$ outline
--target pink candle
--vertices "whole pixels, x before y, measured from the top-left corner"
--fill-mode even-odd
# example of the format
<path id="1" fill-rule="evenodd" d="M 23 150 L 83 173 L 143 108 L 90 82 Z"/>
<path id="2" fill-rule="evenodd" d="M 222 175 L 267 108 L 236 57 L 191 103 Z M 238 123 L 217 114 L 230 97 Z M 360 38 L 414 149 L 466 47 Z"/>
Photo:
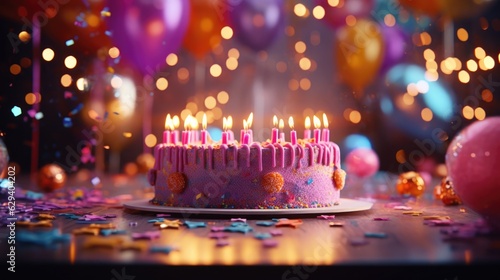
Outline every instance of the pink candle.
<path id="1" fill-rule="evenodd" d="M 329 125 L 328 120 L 326 114 L 323 114 L 323 125 L 324 127 L 322 133 L 322 141 L 325 142 L 329 142 L 330 134 L 330 132 L 328 128 Z"/>
<path id="2" fill-rule="evenodd" d="M 303 135 L 304 140 L 307 140 L 311 138 L 311 133 L 310 129 L 311 125 L 311 121 L 309 116 L 307 116 L 305 120 L 305 124 L 304 137 Z"/>
<path id="3" fill-rule="evenodd" d="M 283 131 L 284 127 L 284 123 L 283 119 L 280 119 L 279 122 L 280 137 L 279 140 L 281 142 L 285 142 L 285 133 Z"/>
<path id="4" fill-rule="evenodd" d="M 171 139 L 171 119 L 170 114 L 167 114 L 167 116 L 165 122 L 165 129 L 163 133 L 163 140 L 162 138 L 163 143 L 168 144 L 170 143 Z"/>
<path id="5" fill-rule="evenodd" d="M 207 124 L 207 118 L 205 113 L 203 116 L 202 122 L 201 139 L 201 143 L 202 145 L 206 145 L 207 143 L 207 130 L 206 132 Z"/>
<path id="6" fill-rule="evenodd" d="M 292 145 L 296 145 L 297 143 L 297 134 L 295 130 L 294 129 L 294 124 L 293 117 L 290 116 L 289 119 L 289 127 L 291 128 L 290 135 L 291 143 Z"/>
<path id="7" fill-rule="evenodd" d="M 190 144 L 191 140 L 191 132 L 190 128 L 191 124 L 190 122 L 191 117 L 192 116 L 188 115 L 184 123 L 184 130 L 182 133 L 182 144 L 184 145 L 186 145 Z"/>
<path id="8" fill-rule="evenodd" d="M 245 137 L 249 137 L 250 136 L 245 136 L 249 133 L 247 132 L 248 130 L 248 125 L 246 120 L 243 120 L 243 128 L 240 133 L 240 142 L 243 143 L 244 143 L 245 139 Z M 249 139 L 246 140 L 249 141 Z"/>
<path id="9" fill-rule="evenodd" d="M 249 143 L 252 143 L 253 141 L 253 132 L 251 128 L 253 121 L 253 112 L 252 112 L 247 119 L 247 132 L 249 135 Z"/>
<path id="10" fill-rule="evenodd" d="M 278 139 L 278 132 L 279 132 L 277 127 L 278 125 L 278 120 L 276 115 L 274 115 L 273 119 L 273 123 L 274 127 L 272 128 L 271 143 L 273 144 L 277 143 Z"/>
<path id="11" fill-rule="evenodd" d="M 179 132 L 178 130 L 175 130 L 171 131 L 171 144 L 177 145 L 177 144 L 179 141 Z"/>
<path id="12" fill-rule="evenodd" d="M 226 144 L 227 146 L 228 142 L 228 139 L 227 124 L 228 126 L 227 121 L 225 117 L 223 117 L 223 125 L 222 140 L 222 144 Z"/>
<path id="13" fill-rule="evenodd" d="M 171 143 L 175 145 L 179 142 L 179 132 L 178 128 L 180 125 L 180 121 L 178 116 L 176 115 L 175 114 L 172 118 L 172 131 L 171 136 L 172 134 L 172 139 Z"/>
<path id="14" fill-rule="evenodd" d="M 249 145 L 247 144 L 249 144 L 249 140 L 250 138 L 249 133 L 245 133 L 243 139 L 243 144 Z"/>
<path id="15" fill-rule="evenodd" d="M 315 143 L 319 143 L 319 142 L 321 139 L 321 132 L 320 128 L 321 124 L 320 120 L 315 115 L 313 120 L 315 128 L 314 131 L 314 137 Z"/>

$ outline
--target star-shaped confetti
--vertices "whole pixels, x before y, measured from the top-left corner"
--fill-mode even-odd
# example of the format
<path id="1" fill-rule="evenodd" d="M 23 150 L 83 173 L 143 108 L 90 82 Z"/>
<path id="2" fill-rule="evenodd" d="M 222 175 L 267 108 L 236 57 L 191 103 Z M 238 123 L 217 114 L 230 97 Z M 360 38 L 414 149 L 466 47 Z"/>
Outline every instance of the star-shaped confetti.
<path id="1" fill-rule="evenodd" d="M 277 227 L 291 227 L 296 228 L 304 222 L 300 219 L 289 219 L 287 220 L 282 220 L 278 221 L 275 225 Z"/>
<path id="2" fill-rule="evenodd" d="M 155 222 L 154 225 L 156 225 L 160 227 L 160 229 L 178 229 L 183 223 L 179 220 L 165 220 L 162 222 Z"/>
<path id="3" fill-rule="evenodd" d="M 81 227 L 83 228 L 74 229 L 72 232 L 73 234 L 78 235 L 92 235 L 96 236 L 99 235 L 101 229 L 97 228 L 85 227 Z"/>
<path id="4" fill-rule="evenodd" d="M 253 228 L 249 225 L 245 223 L 234 223 L 224 228 L 224 231 L 231 232 L 247 233 L 253 231 Z"/>
<path id="5" fill-rule="evenodd" d="M 206 223 L 204 222 L 189 221 L 185 221 L 184 224 L 185 225 L 190 229 L 195 228 L 206 227 Z"/>
<path id="6" fill-rule="evenodd" d="M 37 218 L 40 219 L 46 219 L 51 220 L 55 219 L 55 216 L 47 213 L 41 213 L 39 214 L 38 214 Z"/>
<path id="7" fill-rule="evenodd" d="M 267 227 L 272 226 L 276 224 L 276 222 L 272 221 L 258 221 L 257 220 L 256 225 L 261 226 L 265 226 Z"/>
<path id="8" fill-rule="evenodd" d="M 103 224 L 97 223 L 92 223 L 87 226 L 89 228 L 106 229 L 113 229 L 117 227 L 112 223 L 101 223 Z"/>
<path id="9" fill-rule="evenodd" d="M 411 210 L 409 211 L 405 211 L 401 212 L 405 215 L 418 216 L 419 216 L 424 212 L 422 211 L 415 210 Z"/>
<path id="10" fill-rule="evenodd" d="M 27 227 L 52 227 L 53 225 L 51 221 L 52 220 L 42 220 L 40 221 L 33 222 L 27 221 L 18 221 L 16 222 L 16 226 Z"/>
<path id="11" fill-rule="evenodd" d="M 18 231 L 16 235 L 16 242 L 24 243 L 28 243 L 40 245 L 47 246 L 57 243 L 70 241 L 72 235 L 68 234 L 62 234 L 59 230 L 55 229 L 54 230 L 37 232 L 29 231 L 26 230 Z"/>

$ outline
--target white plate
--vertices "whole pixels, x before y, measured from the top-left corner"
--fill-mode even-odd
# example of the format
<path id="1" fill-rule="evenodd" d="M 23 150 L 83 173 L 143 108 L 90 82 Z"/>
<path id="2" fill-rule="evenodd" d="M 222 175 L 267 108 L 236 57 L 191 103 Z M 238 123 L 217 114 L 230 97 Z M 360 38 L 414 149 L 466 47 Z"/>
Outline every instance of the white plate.
<path id="1" fill-rule="evenodd" d="M 171 213 L 196 214 L 234 215 L 261 215 L 296 214 L 328 214 L 369 210 L 373 206 L 373 202 L 343 198 L 341 198 L 339 204 L 331 207 L 311 208 L 304 208 L 296 209 L 298 208 L 286 209 L 229 209 L 207 208 L 195 208 L 173 207 L 154 205 L 149 203 L 149 199 L 145 199 L 125 202 L 124 207 L 129 209 L 152 212 Z"/>

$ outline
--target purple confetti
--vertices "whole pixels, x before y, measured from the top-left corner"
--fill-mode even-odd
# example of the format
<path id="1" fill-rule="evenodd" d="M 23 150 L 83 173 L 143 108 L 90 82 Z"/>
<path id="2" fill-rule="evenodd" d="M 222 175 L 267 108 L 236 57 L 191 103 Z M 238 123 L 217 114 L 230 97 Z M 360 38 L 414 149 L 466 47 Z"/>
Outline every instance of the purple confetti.
<path id="1" fill-rule="evenodd" d="M 279 236 L 283 235 L 283 234 L 282 230 L 278 229 L 273 229 L 275 230 L 271 230 L 270 233 L 272 236 Z"/>
<path id="2" fill-rule="evenodd" d="M 376 217 L 372 220 L 377 221 L 387 221 L 390 219 L 386 217 Z"/>
<path id="3" fill-rule="evenodd" d="M 137 239 L 146 239 L 151 240 L 156 239 L 160 237 L 160 231 L 146 231 L 148 232 L 138 233 L 132 233 L 131 235 L 134 240 Z"/>
<path id="4" fill-rule="evenodd" d="M 278 241 L 277 241 L 273 239 L 264 239 L 262 242 L 263 246 L 267 248 L 272 248 L 277 246 L 278 245 Z"/>
<path id="5" fill-rule="evenodd" d="M 210 233 L 209 234 L 209 238 L 214 239 L 220 239 L 227 238 L 228 236 L 228 235 L 222 232 L 212 232 Z"/>
<path id="6" fill-rule="evenodd" d="M 211 226 L 211 231 L 214 232 L 219 232 L 224 231 L 225 227 L 221 226 L 213 226 L 212 228 Z"/>

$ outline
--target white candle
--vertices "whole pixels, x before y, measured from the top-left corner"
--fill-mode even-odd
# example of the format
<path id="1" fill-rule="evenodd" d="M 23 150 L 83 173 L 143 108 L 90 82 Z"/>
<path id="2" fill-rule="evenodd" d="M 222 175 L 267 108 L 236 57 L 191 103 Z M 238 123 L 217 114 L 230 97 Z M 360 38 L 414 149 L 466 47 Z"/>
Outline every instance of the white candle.
<path id="1" fill-rule="evenodd" d="M 290 116 L 288 122 L 290 129 L 291 129 L 290 134 L 291 143 L 292 145 L 296 145 L 297 143 L 297 135 L 295 130 L 294 129 L 294 124 L 293 117 Z"/>
<path id="2" fill-rule="evenodd" d="M 179 142 L 179 132 L 178 128 L 180 124 L 179 116 L 175 115 L 172 117 L 172 125 L 171 140 L 172 138 L 171 143 L 175 145 Z"/>
<path id="3" fill-rule="evenodd" d="M 323 126 L 324 126 L 322 134 L 322 138 L 323 142 L 329 142 L 330 134 L 330 130 L 328 128 L 329 125 L 327 117 L 325 113 L 323 115 Z"/>
<path id="4" fill-rule="evenodd" d="M 314 126 L 315 126 L 314 133 L 314 137 L 315 143 L 319 143 L 319 142 L 321 139 L 321 129 L 320 131 L 321 122 L 318 117 L 314 116 L 313 118 Z"/>
<path id="5" fill-rule="evenodd" d="M 277 143 L 278 139 L 278 127 L 277 129 L 278 124 L 278 120 L 276 115 L 274 115 L 273 120 L 273 125 L 274 127 L 272 128 L 271 143 L 273 144 Z"/>
<path id="6" fill-rule="evenodd" d="M 311 121 L 309 116 L 307 116 L 305 120 L 305 124 L 304 137 L 303 135 L 304 140 L 307 140 L 311 138 L 311 131 L 310 129 L 311 125 Z"/>
<path id="7" fill-rule="evenodd" d="M 229 143 L 233 143 L 234 141 L 234 132 L 232 130 L 233 120 L 231 116 L 228 116 L 227 121 L 226 127 L 228 140 Z"/>

